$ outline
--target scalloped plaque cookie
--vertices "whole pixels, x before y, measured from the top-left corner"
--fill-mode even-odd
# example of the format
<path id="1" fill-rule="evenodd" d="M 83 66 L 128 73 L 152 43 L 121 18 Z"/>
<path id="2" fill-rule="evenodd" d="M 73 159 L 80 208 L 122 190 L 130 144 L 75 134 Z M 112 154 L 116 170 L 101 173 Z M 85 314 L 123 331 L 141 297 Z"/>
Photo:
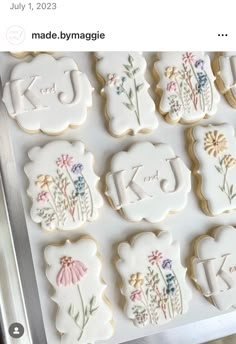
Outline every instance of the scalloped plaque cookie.
<path id="1" fill-rule="evenodd" d="M 106 175 L 106 193 L 115 209 L 120 211 L 123 216 L 128 220 L 133 221 L 140 221 L 144 219 L 149 222 L 155 223 L 164 219 L 168 213 L 183 210 L 187 203 L 187 196 L 191 188 L 190 172 L 182 160 L 176 155 L 171 147 L 165 144 L 154 144 L 147 142 L 133 144 L 127 152 L 120 152 L 114 155 L 111 162 L 111 172 Z"/>
<path id="2" fill-rule="evenodd" d="M 129 134 L 134 135 L 138 133 L 147 133 L 156 129 L 158 125 L 157 115 L 154 102 L 148 92 L 150 86 L 145 79 L 146 61 L 142 54 L 137 52 L 96 52 L 97 64 L 96 70 L 98 75 L 102 80 L 104 86 L 101 92 L 101 94 L 106 96 L 106 114 L 109 124 L 109 130 L 112 135 L 117 137 Z"/>
<path id="3" fill-rule="evenodd" d="M 83 124 L 86 119 L 87 113 L 87 108 L 92 106 L 92 88 L 86 75 L 80 72 L 74 60 L 67 57 L 56 59 L 49 55 L 45 54 L 40 54 L 28 62 L 21 62 L 14 67 L 11 73 L 10 79 L 5 85 L 3 93 L 3 100 L 10 116 L 16 120 L 22 129 L 30 133 L 34 133 L 41 130 L 45 133 L 54 135 L 59 134 L 69 127 L 77 127 Z"/>
<path id="4" fill-rule="evenodd" d="M 188 135 L 190 142 L 190 155 L 194 164 L 194 173 L 197 177 L 198 183 L 197 193 L 201 201 L 202 208 L 206 214 L 214 216 L 222 213 L 229 212 L 236 209 L 236 175 L 235 171 L 236 165 L 236 148 L 235 133 L 234 129 L 231 125 L 224 123 L 225 124 L 202 126 L 197 126 L 189 130 Z"/>
<path id="5" fill-rule="evenodd" d="M 88 221 L 94 221 L 98 215 L 98 210 L 103 204 L 103 200 L 96 187 L 99 178 L 94 172 L 93 168 L 94 160 L 93 156 L 90 152 L 86 151 L 83 143 L 78 141 L 72 144 L 66 141 L 54 141 L 41 148 L 35 147 L 29 151 L 29 158 L 32 161 L 25 166 L 25 172 L 29 179 L 29 187 L 27 191 L 32 200 L 31 216 L 34 222 L 41 223 L 42 228 L 50 231 L 55 229 L 64 230 L 71 230 L 76 229 Z"/>
<path id="6" fill-rule="evenodd" d="M 216 83 L 219 90 L 225 97 L 229 104 L 234 108 L 236 108 L 236 52 L 222 52 L 220 53 L 216 53 L 216 55 L 212 65 L 214 73 L 216 77 Z"/>
<path id="7" fill-rule="evenodd" d="M 153 325 L 158 326 L 166 323 L 178 316 L 187 312 L 188 308 L 188 304 L 191 298 L 191 292 L 186 282 L 186 268 L 183 267 L 180 260 L 180 248 L 177 242 L 172 240 L 170 233 L 165 232 L 161 232 L 157 235 L 151 232 L 147 232 L 136 235 L 132 238 L 131 243 L 121 243 L 118 248 L 118 259 L 116 265 L 122 280 L 121 292 L 126 299 L 125 310 L 127 317 L 133 321 L 136 326 L 141 327 L 149 325 Z"/>
<path id="8" fill-rule="evenodd" d="M 212 72 L 209 56 L 202 52 L 163 52 L 159 54 L 158 53 L 159 59 L 154 66 L 154 72 L 157 76 L 159 80 L 157 87 L 157 91 L 161 98 L 159 106 L 159 111 L 164 115 L 166 120 L 172 124 L 179 122 L 184 123 L 190 123 L 198 121 L 207 116 L 213 116 L 216 112 L 220 97 L 214 85 L 215 78 Z"/>
<path id="9" fill-rule="evenodd" d="M 83 237 L 73 243 L 68 240 L 61 246 L 55 246 L 51 245 L 45 248 L 45 258 L 47 265 L 46 274 L 48 279 L 55 291 L 52 299 L 58 305 L 58 309 L 56 317 L 56 328 L 61 334 L 61 344 L 69 344 L 76 343 L 81 344 L 94 343 L 100 340 L 105 340 L 111 337 L 113 334 L 112 313 L 108 301 L 104 296 L 104 292 L 106 285 L 101 279 L 101 273 L 102 265 L 97 250 L 97 243 L 91 238 L 87 237 Z"/>
<path id="10" fill-rule="evenodd" d="M 236 308 L 236 253 L 235 249 L 236 245 L 236 228 L 229 226 L 222 226 L 215 229 L 214 230 L 211 236 L 207 234 L 196 239 L 194 256 L 191 261 L 192 277 L 204 296 L 214 305 L 221 310 L 229 310 L 231 307 Z"/>

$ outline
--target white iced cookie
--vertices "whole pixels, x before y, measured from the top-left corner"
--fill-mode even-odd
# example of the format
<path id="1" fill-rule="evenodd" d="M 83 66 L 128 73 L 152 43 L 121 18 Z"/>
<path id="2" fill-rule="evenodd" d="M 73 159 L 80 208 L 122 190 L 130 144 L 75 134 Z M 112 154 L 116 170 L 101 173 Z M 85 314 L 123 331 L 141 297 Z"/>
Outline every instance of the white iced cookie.
<path id="1" fill-rule="evenodd" d="M 145 133 L 150 132 L 156 129 L 158 125 L 157 114 L 155 108 L 155 104 L 148 92 L 150 86 L 145 79 L 146 61 L 142 54 L 137 52 L 96 52 L 97 64 L 96 69 L 97 73 L 102 79 L 104 86 L 101 93 L 106 96 L 106 113 L 109 123 L 109 130 L 112 135 L 117 137 L 129 134 L 134 135 L 138 133 Z"/>
<path id="2" fill-rule="evenodd" d="M 217 53 L 213 62 L 213 72 L 215 73 L 216 79 L 216 83 L 220 91 L 225 97 L 228 102 L 232 107 L 236 108 L 236 52 L 220 52 L 222 53 Z"/>
<path id="3" fill-rule="evenodd" d="M 198 195 L 201 201 L 203 210 L 209 215 L 215 216 L 225 212 L 228 212 L 236 209 L 236 175 L 235 171 L 236 165 L 236 145 L 234 128 L 230 125 L 225 123 L 225 124 L 202 126 L 197 126 L 189 130 L 190 148 L 190 154 L 194 164 L 194 173 L 197 177 L 198 183 Z"/>
<path id="4" fill-rule="evenodd" d="M 192 259 L 191 265 L 192 271 L 192 278 L 200 289 L 203 295 L 220 310 L 227 310 L 232 307 L 236 308 L 236 249 L 235 251 L 236 243 L 236 228 L 229 226 L 222 226 L 217 228 L 213 231 L 212 236 L 207 235 L 196 238 L 195 251 L 195 255 Z"/>
<path id="5" fill-rule="evenodd" d="M 164 219 L 168 213 L 182 210 L 187 205 L 187 195 L 191 188 L 190 171 L 179 157 L 177 157 L 171 147 L 165 144 L 154 144 L 147 142 L 133 144 L 127 152 L 120 152 L 114 155 L 111 162 L 111 172 L 106 175 L 106 194 L 109 198 L 114 208 L 121 211 L 122 215 L 128 220 L 133 221 L 139 221 L 144 220 L 155 223 Z"/>
<path id="6" fill-rule="evenodd" d="M 54 141 L 41 148 L 36 146 L 28 152 L 31 162 L 25 166 L 25 172 L 29 179 L 29 187 L 27 191 L 32 201 L 31 216 L 34 222 L 41 223 L 42 228 L 49 231 L 56 229 L 63 230 L 71 230 L 76 229 L 88 221 L 94 221 L 98 215 L 98 210 L 103 204 L 103 200 L 96 187 L 99 177 L 94 173 L 93 169 L 94 159 L 92 154 L 86 151 L 83 143 L 78 141 L 72 144 L 66 141 Z"/>
<path id="7" fill-rule="evenodd" d="M 209 56 L 202 52 L 163 52 L 159 54 L 158 53 L 159 59 L 154 66 L 154 73 L 158 75 L 159 82 L 157 86 L 157 91 L 161 96 L 159 107 L 160 112 L 164 115 L 166 120 L 173 124 L 178 122 L 185 123 L 190 123 L 195 122 L 205 117 L 206 115 L 211 116 L 215 114 L 217 109 L 217 104 L 220 99 L 219 95 L 214 85 L 215 78 L 212 72 Z"/>
<path id="8" fill-rule="evenodd" d="M 52 54 L 52 52 L 48 52 L 44 51 L 45 52 L 39 51 L 19 51 L 15 52 L 11 51 L 10 54 L 11 55 L 14 57 L 19 58 L 24 58 L 28 56 L 32 56 L 34 57 L 38 55 L 43 53 L 48 54 Z"/>
<path id="9" fill-rule="evenodd" d="M 92 106 L 92 88 L 86 75 L 80 72 L 74 60 L 68 57 L 64 57 L 57 60 L 51 56 L 46 54 L 40 54 L 28 62 L 23 62 L 16 65 L 11 72 L 10 80 L 5 85 L 3 93 L 3 100 L 7 108 L 9 115 L 17 121 L 21 128 L 28 132 L 33 133 L 40 131 L 53 135 L 59 134 L 69 127 L 76 127 L 82 125 L 86 119 L 88 107 Z"/>
<path id="10" fill-rule="evenodd" d="M 165 232 L 161 232 L 157 235 L 151 232 L 148 232 L 139 234 L 132 238 L 131 243 L 121 243 L 118 248 L 118 253 L 119 257 L 116 264 L 119 273 L 122 279 L 121 293 L 125 296 L 126 301 L 125 308 L 125 312 L 128 318 L 132 319 L 135 325 L 140 327 L 150 325 L 159 325 L 167 323 L 177 316 L 187 312 L 188 308 L 188 304 L 191 298 L 191 292 L 186 282 L 186 268 L 183 267 L 180 260 L 180 248 L 177 242 L 172 240 L 170 233 Z"/>
<path id="11" fill-rule="evenodd" d="M 61 246 L 55 246 L 51 245 L 45 248 L 45 258 L 47 265 L 46 274 L 48 279 L 55 291 L 52 297 L 53 301 L 58 305 L 58 309 L 56 317 L 56 328 L 61 334 L 61 344 L 70 344 L 74 343 L 83 344 L 94 343 L 100 340 L 105 340 L 113 336 L 112 313 L 107 300 L 104 295 L 104 291 L 106 287 L 105 283 L 101 279 L 101 273 L 102 265 L 98 255 L 96 242 L 92 238 L 86 237 L 82 237 L 81 239 L 73 243 L 68 240 Z"/>

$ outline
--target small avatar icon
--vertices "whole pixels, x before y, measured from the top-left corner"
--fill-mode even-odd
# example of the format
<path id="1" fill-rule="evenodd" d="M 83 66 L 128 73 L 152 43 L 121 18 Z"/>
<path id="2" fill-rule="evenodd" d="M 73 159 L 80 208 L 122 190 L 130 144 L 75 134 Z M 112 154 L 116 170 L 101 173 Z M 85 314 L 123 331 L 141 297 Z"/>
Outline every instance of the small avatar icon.
<path id="1" fill-rule="evenodd" d="M 9 333 L 12 338 L 19 338 L 23 336 L 24 332 L 24 328 L 22 324 L 17 322 L 13 323 L 12 323 L 9 328 Z"/>
<path id="2" fill-rule="evenodd" d="M 20 334 L 19 329 L 18 327 L 15 327 L 13 333 L 15 335 L 19 335 Z"/>

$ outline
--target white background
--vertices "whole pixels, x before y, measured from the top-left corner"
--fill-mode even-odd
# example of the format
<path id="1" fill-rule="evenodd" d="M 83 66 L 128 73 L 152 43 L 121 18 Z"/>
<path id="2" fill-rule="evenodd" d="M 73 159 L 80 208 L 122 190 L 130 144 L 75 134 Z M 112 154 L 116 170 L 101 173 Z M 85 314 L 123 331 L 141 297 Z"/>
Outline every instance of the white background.
<path id="1" fill-rule="evenodd" d="M 0 0 L 0 50 L 31 50 L 35 51 L 42 50 L 86 51 L 107 50 L 140 50 L 145 51 L 168 50 L 232 50 L 236 39 L 235 20 L 235 0 L 192 0 L 145 0 L 141 1 L 123 0 L 116 1 L 106 0 L 55 0 L 58 7 L 57 11 L 19 11 L 9 11 L 12 4 L 27 4 L 31 1 L 34 6 L 38 2 L 50 2 L 47 0 Z M 79 32 L 93 32 L 98 30 L 106 34 L 106 39 L 92 42 L 73 40 L 67 42 L 59 40 L 31 40 L 31 32 L 46 32 L 52 31 Z M 23 43 L 18 45 L 13 45 L 8 42 L 6 36 L 8 28 L 16 24 L 25 30 L 25 39 Z M 219 33 L 229 35 L 226 37 L 218 37 Z"/>
<path id="2" fill-rule="evenodd" d="M 45 264 L 43 256 L 45 245 L 63 243 L 66 238 L 77 239 L 81 235 L 88 234 L 94 237 L 99 243 L 100 252 L 103 257 L 103 269 L 102 276 L 108 285 L 106 294 L 112 303 L 115 323 L 115 330 L 114 337 L 105 343 L 113 344 L 152 334 L 157 332 L 187 324 L 193 323 L 203 319 L 219 316 L 223 314 L 206 300 L 188 279 L 189 284 L 193 292 L 193 296 L 188 313 L 176 319 L 166 326 L 141 329 L 135 327 L 131 321 L 127 319 L 122 310 L 122 299 L 119 289 L 119 280 L 114 265 L 118 243 L 129 239 L 133 235 L 142 231 L 159 229 L 171 231 L 174 239 L 180 242 L 182 263 L 186 266 L 192 253 L 192 241 L 197 236 L 205 233 L 213 227 L 220 225 L 236 225 L 236 213 L 222 215 L 217 217 L 208 217 L 200 210 L 197 198 L 193 191 L 189 194 L 187 208 L 180 213 L 168 216 L 163 222 L 155 225 L 143 222 L 137 224 L 126 222 L 110 205 L 104 196 L 104 205 L 100 212 L 99 218 L 96 222 L 87 224 L 78 231 L 48 233 L 41 230 L 39 225 L 34 223 L 30 218 L 29 214 L 31 202 L 26 193 L 28 181 L 23 171 L 23 167 L 28 161 L 27 152 L 35 145 L 43 145 L 54 139 L 81 140 L 86 144 L 87 150 L 93 152 L 95 159 L 95 171 L 102 178 L 99 187 L 103 194 L 105 187 L 104 178 L 109 169 L 109 161 L 113 154 L 121 150 L 127 149 L 134 142 L 147 140 L 154 143 L 161 142 L 170 144 L 191 170 L 191 163 L 187 154 L 184 133 L 186 126 L 180 125 L 173 126 L 166 123 L 158 113 L 159 127 L 153 134 L 116 139 L 109 135 L 105 127 L 104 112 L 104 101 L 99 93 L 101 87 L 96 78 L 95 71 L 95 63 L 93 55 L 88 53 L 56 53 L 57 57 L 65 55 L 73 56 L 82 72 L 86 72 L 92 85 L 95 89 L 93 96 L 93 107 L 90 109 L 86 123 L 79 129 L 69 129 L 65 134 L 58 137 L 52 137 L 41 134 L 31 135 L 23 132 L 11 118 L 12 139 L 14 144 L 16 161 L 19 175 L 19 185 L 22 195 L 38 284 L 44 320 L 49 344 L 59 344 L 59 336 L 55 328 L 55 320 L 56 306 L 50 298 L 53 292 L 45 276 Z M 231 108 L 221 95 L 221 99 L 217 113 L 211 120 L 202 120 L 199 124 L 218 123 L 226 121 L 236 127 L 236 111 Z M 3 77 L 3 82 L 8 80 L 11 68 L 20 61 L 5 53 L 0 53 L 0 72 Z M 147 79 L 151 85 L 150 93 L 155 100 L 156 98 L 154 93 L 155 81 L 151 73 L 156 57 L 156 53 L 145 53 L 148 62 Z M 200 342 L 200 324 L 196 323 L 196 330 L 186 332 L 180 344 L 191 344 Z M 218 336 L 218 332 L 211 331 L 211 338 Z M 225 330 L 228 334 L 232 330 L 226 326 Z M 195 186 L 195 179 L 192 177 L 193 190 Z"/>

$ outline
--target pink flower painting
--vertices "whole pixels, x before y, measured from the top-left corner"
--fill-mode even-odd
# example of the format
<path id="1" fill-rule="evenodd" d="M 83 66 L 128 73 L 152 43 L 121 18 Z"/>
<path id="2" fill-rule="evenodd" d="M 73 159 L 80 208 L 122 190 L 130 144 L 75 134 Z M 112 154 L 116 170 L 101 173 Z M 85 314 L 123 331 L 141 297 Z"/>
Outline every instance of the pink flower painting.
<path id="1" fill-rule="evenodd" d="M 142 297 L 142 291 L 140 290 L 135 290 L 131 293 L 130 298 L 133 302 L 140 301 Z"/>
<path id="2" fill-rule="evenodd" d="M 85 276 L 88 270 L 86 266 L 81 262 L 79 261 L 75 261 L 70 257 L 64 256 L 66 257 L 61 258 L 61 264 L 62 266 L 58 274 L 57 279 L 57 284 L 59 285 L 68 286 L 76 284 Z"/>
<path id="3" fill-rule="evenodd" d="M 49 201 L 50 197 L 50 193 L 46 191 L 42 191 L 42 192 L 38 194 L 37 201 L 42 204 L 43 204 Z"/>
<path id="4" fill-rule="evenodd" d="M 62 154 L 60 158 L 57 159 L 56 163 L 58 167 L 63 168 L 69 168 L 73 166 L 75 162 L 75 159 L 67 154 Z"/>
<path id="5" fill-rule="evenodd" d="M 65 256 L 60 259 L 61 267 L 56 279 L 58 287 L 62 286 L 66 287 L 71 286 L 71 289 L 64 289 L 67 294 L 65 297 L 65 301 L 70 301 L 70 294 L 77 291 L 77 296 L 73 303 L 68 304 L 68 315 L 77 327 L 79 331 L 76 343 L 81 343 L 81 338 L 83 337 L 85 328 L 94 315 L 99 309 L 99 304 L 96 299 L 96 295 L 92 295 L 92 296 L 88 298 L 89 286 L 87 278 L 84 283 L 80 281 L 87 275 L 88 269 L 83 262 L 76 260 L 69 256 Z M 87 290 L 85 298 L 83 294 L 83 289 Z"/>
<path id="6" fill-rule="evenodd" d="M 194 63 L 196 59 L 195 55 L 191 52 L 185 52 L 187 53 L 183 54 L 183 60 L 185 64 L 190 63 L 188 64 L 192 64 Z"/>
<path id="7" fill-rule="evenodd" d="M 172 81 L 168 83 L 167 86 L 167 90 L 170 92 L 174 92 L 178 89 L 177 88 L 176 82 Z"/>
<path id="8" fill-rule="evenodd" d="M 156 251 L 152 251 L 152 255 L 148 256 L 149 261 L 152 265 L 160 263 L 162 261 L 163 257 L 162 253 L 157 250 Z"/>

